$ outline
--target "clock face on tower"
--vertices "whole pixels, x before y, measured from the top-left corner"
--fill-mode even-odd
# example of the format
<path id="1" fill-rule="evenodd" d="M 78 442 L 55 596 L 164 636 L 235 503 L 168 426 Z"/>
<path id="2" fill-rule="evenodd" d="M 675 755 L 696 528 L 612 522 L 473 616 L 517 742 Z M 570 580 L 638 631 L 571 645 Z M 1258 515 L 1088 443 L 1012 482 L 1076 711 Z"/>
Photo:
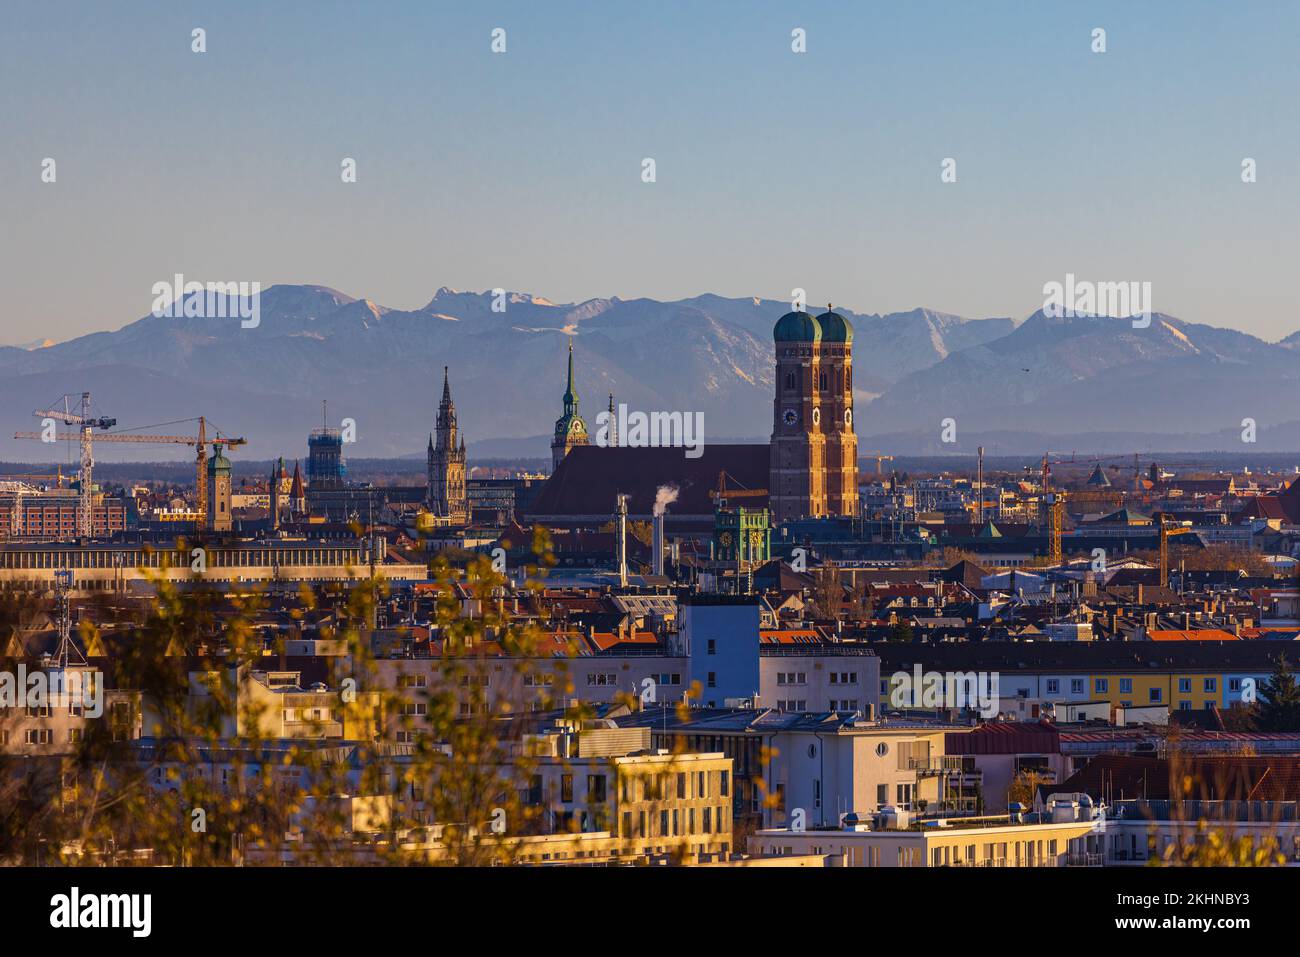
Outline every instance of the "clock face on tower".
<path id="1" fill-rule="evenodd" d="M 583 433 L 584 429 L 583 424 L 581 420 L 574 420 L 571 426 L 571 432 L 576 435 Z"/>
<path id="2" fill-rule="evenodd" d="M 852 427 L 852 410 L 846 407 L 844 414 L 844 418 L 846 427 Z"/>
<path id="3" fill-rule="evenodd" d="M 820 424 L 820 408 L 813 408 L 812 419 L 815 426 Z"/>
<path id="4" fill-rule="evenodd" d="M 792 426 L 796 424 L 798 420 L 797 412 L 792 408 L 788 408 L 784 410 L 782 418 L 784 423 L 788 426 Z"/>

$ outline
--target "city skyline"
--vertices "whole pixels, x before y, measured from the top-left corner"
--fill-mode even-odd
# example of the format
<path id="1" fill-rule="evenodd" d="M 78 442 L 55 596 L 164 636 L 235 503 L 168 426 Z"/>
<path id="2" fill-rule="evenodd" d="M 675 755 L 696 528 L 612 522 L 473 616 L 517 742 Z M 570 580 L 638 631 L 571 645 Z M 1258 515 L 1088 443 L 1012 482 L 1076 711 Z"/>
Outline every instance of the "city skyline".
<path id="1" fill-rule="evenodd" d="M 229 933 L 278 942 L 291 927 L 374 941 L 415 921 L 339 906 L 339 878 L 364 874 L 369 897 L 405 902 L 417 866 L 433 920 L 489 941 L 554 930 L 582 946 L 607 933 L 606 898 L 671 948 L 684 934 L 633 882 L 690 870 L 728 890 L 800 869 L 799 885 L 879 901 L 902 933 L 928 941 L 934 912 L 1018 942 L 1097 930 L 1285 928 L 1284 880 L 1238 870 L 1300 867 L 1300 317 L 1292 277 L 1300 212 L 1295 3 L 810 0 L 635 3 L 250 0 L 10 2 L 0 40 L 0 236 L 9 307 L 0 323 L 0 873 L 16 877 L 18 927 L 189 940 L 223 901 L 253 902 Z M 568 893 L 503 895 L 501 881 L 534 867 L 578 881 Z M 814 916 L 833 932 L 881 923 Z"/>

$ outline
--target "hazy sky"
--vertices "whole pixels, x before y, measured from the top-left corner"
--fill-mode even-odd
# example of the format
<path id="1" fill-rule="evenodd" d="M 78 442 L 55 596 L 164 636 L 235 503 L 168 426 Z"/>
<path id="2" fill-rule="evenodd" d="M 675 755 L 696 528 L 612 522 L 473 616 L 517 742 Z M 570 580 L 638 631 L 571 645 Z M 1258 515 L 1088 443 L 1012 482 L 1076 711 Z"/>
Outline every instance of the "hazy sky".
<path id="1" fill-rule="evenodd" d="M 1151 281 L 1154 309 L 1275 339 L 1300 328 L 1296 288 L 1300 162 L 1299 3 L 777 2 L 251 3 L 5 2 L 0 39 L 0 252 L 6 297 L 0 341 L 12 344 L 118 327 L 150 311 L 152 285 L 181 271 L 188 279 L 321 283 L 401 309 L 422 306 L 438 286 L 524 290 L 561 302 L 597 296 L 676 298 L 707 292 L 787 298 L 792 287 L 863 312 L 924 306 L 969 315 L 1025 315 L 1042 305 L 1042 284 L 1065 277 Z M 342 158 L 356 158 L 358 183 L 341 183 Z M 1258 161 L 1258 183 L 1242 184 L 1242 158 Z M 207 30 L 207 53 L 191 53 L 192 28 Z M 506 29 L 507 53 L 490 52 L 492 28 Z M 807 54 L 790 51 L 793 28 L 807 30 Z M 957 159 L 957 183 L 939 181 L 944 158 Z M 57 160 L 57 183 L 40 182 L 43 158 Z M 657 183 L 641 182 L 642 158 L 656 159 Z M 1106 29 L 1107 53 L 1091 52 L 1093 27 Z"/>

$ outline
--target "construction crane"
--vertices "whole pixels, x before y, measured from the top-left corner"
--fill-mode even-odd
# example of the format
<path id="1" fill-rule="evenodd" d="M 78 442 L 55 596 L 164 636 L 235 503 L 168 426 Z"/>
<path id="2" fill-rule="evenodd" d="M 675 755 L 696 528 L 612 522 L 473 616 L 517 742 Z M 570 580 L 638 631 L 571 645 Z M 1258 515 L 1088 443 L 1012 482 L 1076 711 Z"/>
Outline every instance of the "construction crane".
<path id="1" fill-rule="evenodd" d="M 1043 510 L 1048 532 L 1048 566 L 1059 566 L 1063 560 L 1062 540 L 1065 512 L 1066 494 L 1064 490 L 1052 491 L 1051 466 L 1054 462 L 1051 458 L 1052 453 L 1046 452 L 1041 461 L 1041 483 Z"/>
<path id="2" fill-rule="evenodd" d="M 875 458 L 877 462 L 876 474 L 883 477 L 883 461 L 888 461 L 893 462 L 895 457 L 878 451 L 864 451 L 858 453 L 860 457 L 871 458 Z"/>
<path id="3" fill-rule="evenodd" d="M 34 473 L 0 474 L 0 481 L 13 481 L 22 482 L 46 480 L 56 480 L 56 488 L 62 488 L 65 477 L 63 474 L 60 465 L 55 473 Z"/>
<path id="4" fill-rule="evenodd" d="M 1173 536 L 1191 533 L 1190 529 L 1183 526 L 1172 525 L 1168 522 L 1168 518 L 1163 512 L 1160 516 L 1159 533 L 1159 583 L 1161 587 L 1167 587 L 1169 570 L 1168 541 Z"/>
<path id="5" fill-rule="evenodd" d="M 1063 490 L 1050 493 L 1046 496 L 1048 525 L 1049 546 L 1048 563 L 1053 566 L 1058 566 L 1063 562 L 1062 541 L 1066 498 L 1066 494 Z"/>
<path id="6" fill-rule="evenodd" d="M 92 456 L 90 451 L 92 443 L 177 444 L 196 446 L 196 487 L 198 495 L 199 526 L 205 525 L 207 504 L 206 447 L 209 441 L 231 447 L 248 444 L 246 438 L 226 437 L 214 430 L 213 439 L 209 439 L 205 417 L 198 417 L 198 436 L 113 433 L 90 436 L 88 428 L 83 428 L 80 434 L 63 432 L 53 435 L 54 441 L 70 441 L 80 438 L 82 446 L 81 494 L 78 517 L 78 536 L 89 537 L 93 532 L 93 516 L 90 497 Z M 15 438 L 51 441 L 45 432 L 16 432 Z M 103 419 L 98 421 L 110 423 L 104 429 L 116 424 L 115 419 Z M 83 507 L 87 518 L 85 526 L 81 520 Z M 90 397 L 87 392 L 82 399 L 88 403 Z M 38 411 L 35 415 L 46 415 Z"/>
<path id="7" fill-rule="evenodd" d="M 47 480 L 55 480 L 57 489 L 62 489 L 64 478 L 61 467 L 56 467 L 56 473 L 50 474 L 33 473 L 11 474 L 0 475 L 0 481 L 7 481 L 15 483 L 12 492 L 14 499 L 14 504 L 11 511 L 10 534 L 16 538 L 21 535 L 24 522 L 24 498 L 26 494 L 25 484 L 32 481 Z"/>
<path id="8" fill-rule="evenodd" d="M 74 396 L 67 394 L 61 397 L 63 407 L 35 411 L 32 415 L 80 427 L 76 433 L 61 433 L 56 437 L 65 440 L 78 440 L 80 445 L 80 485 L 77 514 L 77 532 L 79 537 L 90 537 L 93 532 L 93 503 L 91 481 L 93 466 L 92 438 L 94 429 L 106 430 L 116 425 L 116 419 L 107 417 L 96 417 L 91 415 L 91 397 L 89 392 L 82 392 L 80 396 L 79 411 L 73 411 Z M 16 433 L 15 438 L 32 438 L 51 442 L 50 433 L 46 431 L 34 433 Z"/>
<path id="9" fill-rule="evenodd" d="M 718 489 L 709 491 L 709 497 L 715 501 L 719 508 L 725 507 L 727 501 L 734 498 L 753 498 L 766 497 L 769 493 L 767 489 L 734 489 L 728 490 L 726 486 L 726 478 L 728 474 L 725 470 L 719 472 Z"/>

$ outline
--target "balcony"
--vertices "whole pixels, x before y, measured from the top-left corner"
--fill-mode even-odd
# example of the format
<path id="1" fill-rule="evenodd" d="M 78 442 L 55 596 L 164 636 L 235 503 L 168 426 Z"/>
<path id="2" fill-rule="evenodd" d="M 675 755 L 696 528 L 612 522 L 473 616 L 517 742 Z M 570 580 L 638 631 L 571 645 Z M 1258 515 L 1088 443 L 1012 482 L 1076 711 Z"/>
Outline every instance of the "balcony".
<path id="1" fill-rule="evenodd" d="M 331 720 L 319 720 L 315 721 L 284 721 L 284 736 L 288 738 L 343 738 L 343 727 L 342 722 Z"/>
<path id="2" fill-rule="evenodd" d="M 963 756 L 943 756 L 941 757 L 917 758 L 908 758 L 907 769 L 915 772 L 922 777 L 956 773 L 961 773 L 965 771 L 973 773 L 975 769 L 972 762 L 971 767 L 965 767 Z"/>

